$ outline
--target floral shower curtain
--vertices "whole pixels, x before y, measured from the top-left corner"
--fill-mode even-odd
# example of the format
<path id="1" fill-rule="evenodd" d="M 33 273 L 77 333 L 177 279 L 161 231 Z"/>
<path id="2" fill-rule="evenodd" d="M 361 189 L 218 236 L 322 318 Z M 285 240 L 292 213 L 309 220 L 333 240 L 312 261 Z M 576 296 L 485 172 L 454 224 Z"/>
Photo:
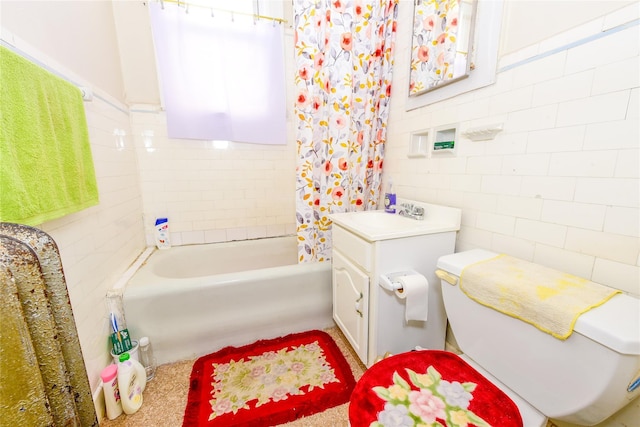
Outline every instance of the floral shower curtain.
<path id="1" fill-rule="evenodd" d="M 296 206 L 299 262 L 324 261 L 331 259 L 331 223 L 328 214 L 376 208 L 379 200 L 391 87 L 394 44 L 397 21 L 397 0 L 294 0 L 294 13 L 297 98 L 295 112 L 297 123 L 297 181 Z"/>

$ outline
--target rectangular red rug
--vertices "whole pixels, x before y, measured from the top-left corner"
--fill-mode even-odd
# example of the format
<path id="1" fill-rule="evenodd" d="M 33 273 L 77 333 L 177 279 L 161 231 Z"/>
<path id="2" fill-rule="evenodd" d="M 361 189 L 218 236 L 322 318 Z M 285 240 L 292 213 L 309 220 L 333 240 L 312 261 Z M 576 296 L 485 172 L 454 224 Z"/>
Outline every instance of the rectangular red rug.
<path id="1" fill-rule="evenodd" d="M 199 358 L 193 365 L 183 427 L 198 427 L 272 426 L 292 421 L 324 410 L 348 402 L 355 383 L 350 367 L 336 344 L 327 333 L 316 330 L 284 336 L 280 338 L 259 341 L 242 347 L 226 347 L 215 353 Z"/>

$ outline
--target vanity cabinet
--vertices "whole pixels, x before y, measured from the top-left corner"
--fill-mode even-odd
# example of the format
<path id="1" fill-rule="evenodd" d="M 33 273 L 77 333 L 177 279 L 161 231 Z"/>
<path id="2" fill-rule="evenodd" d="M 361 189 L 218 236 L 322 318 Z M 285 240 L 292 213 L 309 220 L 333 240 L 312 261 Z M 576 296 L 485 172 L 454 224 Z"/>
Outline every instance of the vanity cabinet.
<path id="1" fill-rule="evenodd" d="M 437 261 L 440 256 L 454 253 L 456 232 L 459 227 L 459 209 L 445 208 L 454 210 L 452 224 L 430 227 L 423 221 L 407 219 L 407 226 L 418 227 L 415 232 L 367 233 L 366 225 L 373 217 L 372 211 L 332 215 L 333 225 L 332 231 L 333 251 L 332 256 L 333 318 L 363 363 L 369 367 L 380 356 L 388 352 L 395 354 L 413 349 L 417 346 L 434 349 L 443 349 L 446 330 L 446 317 L 441 295 L 440 281 L 435 275 Z M 423 275 L 429 282 L 429 297 L 428 318 L 426 322 L 405 320 L 405 301 L 398 298 L 394 292 L 381 286 L 380 275 L 403 271 L 413 271 Z M 399 219 L 393 215 L 374 211 L 379 215 L 390 215 L 394 218 L 381 216 L 382 221 Z M 428 214 L 432 205 L 425 204 Z"/>
<path id="2" fill-rule="evenodd" d="M 332 277 L 333 283 L 333 318 L 361 360 L 367 360 L 368 327 L 369 277 L 367 273 L 356 266 L 338 251 L 333 251 Z"/>

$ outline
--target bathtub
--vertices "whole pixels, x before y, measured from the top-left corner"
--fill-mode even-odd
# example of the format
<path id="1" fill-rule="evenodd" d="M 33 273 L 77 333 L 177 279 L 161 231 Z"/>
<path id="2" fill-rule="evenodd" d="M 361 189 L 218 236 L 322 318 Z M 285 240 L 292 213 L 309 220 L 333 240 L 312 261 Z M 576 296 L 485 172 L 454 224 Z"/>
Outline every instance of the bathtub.
<path id="1" fill-rule="evenodd" d="M 283 237 L 211 244 L 174 247 L 167 250 L 155 250 L 132 274 L 122 291 L 124 310 L 128 329 L 134 340 L 146 335 L 150 338 L 158 364 L 168 363 L 198 357 L 230 345 L 237 346 L 247 344 L 259 339 L 273 338 L 291 333 L 334 326 L 332 318 L 331 262 L 297 264 L 296 236 Z"/>

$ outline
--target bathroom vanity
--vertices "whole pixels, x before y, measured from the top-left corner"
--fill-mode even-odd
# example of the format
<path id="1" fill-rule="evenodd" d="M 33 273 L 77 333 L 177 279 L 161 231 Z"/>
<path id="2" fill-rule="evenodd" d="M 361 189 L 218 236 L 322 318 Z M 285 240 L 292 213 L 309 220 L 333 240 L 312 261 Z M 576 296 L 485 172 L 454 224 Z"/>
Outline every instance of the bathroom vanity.
<path id="1" fill-rule="evenodd" d="M 444 349 L 446 329 L 446 316 L 442 300 L 440 283 L 435 274 L 437 260 L 440 256 L 454 253 L 456 234 L 460 227 L 461 213 L 459 209 L 402 199 L 398 199 L 398 207 L 403 203 L 424 209 L 424 219 L 416 219 L 388 213 L 382 210 L 334 214 L 330 216 L 333 222 L 332 234 L 333 244 L 332 263 L 333 299 L 333 318 L 365 365 L 371 366 L 377 357 L 389 352 L 393 354 L 411 350 L 417 346 L 433 349 Z M 417 272 L 428 280 L 428 321 L 405 321 L 405 301 L 397 297 L 390 283 L 380 277 L 392 273 L 405 271 Z"/>

